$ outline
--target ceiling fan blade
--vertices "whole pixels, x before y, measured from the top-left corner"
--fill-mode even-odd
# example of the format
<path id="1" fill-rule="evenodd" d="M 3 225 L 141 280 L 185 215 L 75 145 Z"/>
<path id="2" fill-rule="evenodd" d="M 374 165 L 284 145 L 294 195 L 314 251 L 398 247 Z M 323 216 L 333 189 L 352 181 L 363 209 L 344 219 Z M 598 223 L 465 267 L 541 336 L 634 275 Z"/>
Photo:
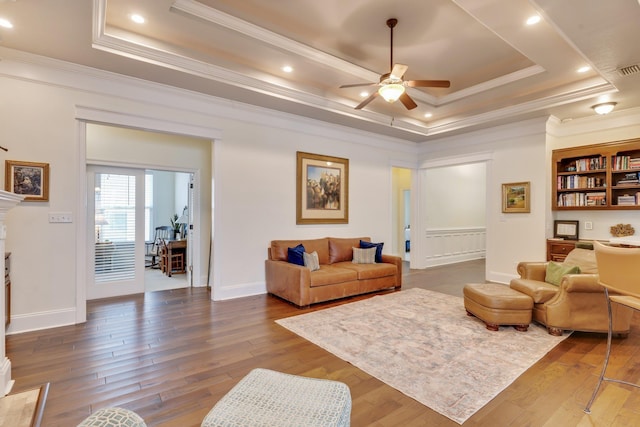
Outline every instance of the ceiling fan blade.
<path id="1" fill-rule="evenodd" d="M 402 79 L 408 68 L 408 66 L 407 65 L 399 64 L 394 64 L 393 68 L 391 71 L 390 75 L 398 79 Z"/>
<path id="2" fill-rule="evenodd" d="M 413 109 L 417 107 L 417 105 L 409 95 L 405 92 L 399 97 L 399 99 L 405 107 L 409 110 Z"/>
<path id="3" fill-rule="evenodd" d="M 371 86 L 378 85 L 378 83 L 359 83 L 355 84 L 351 84 L 345 85 L 340 86 L 340 88 L 347 88 L 356 87 Z"/>
<path id="4" fill-rule="evenodd" d="M 450 81 L 446 80 L 412 80 L 404 82 L 409 87 L 441 87 L 446 88 L 450 87 Z"/>
<path id="5" fill-rule="evenodd" d="M 375 91 L 367 98 L 363 101 L 357 106 L 354 108 L 358 110 L 363 108 L 364 107 L 369 103 L 375 99 L 378 95 L 378 91 Z"/>

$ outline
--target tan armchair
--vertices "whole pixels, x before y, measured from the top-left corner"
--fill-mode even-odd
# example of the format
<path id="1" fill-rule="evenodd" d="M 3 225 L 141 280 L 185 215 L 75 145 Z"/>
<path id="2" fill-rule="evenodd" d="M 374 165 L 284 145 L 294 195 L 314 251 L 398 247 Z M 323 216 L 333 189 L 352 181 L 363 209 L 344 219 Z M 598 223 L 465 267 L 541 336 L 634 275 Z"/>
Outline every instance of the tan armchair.
<path id="1" fill-rule="evenodd" d="M 532 316 L 533 320 L 546 326 L 551 335 L 562 335 L 564 330 L 607 333 L 608 329 L 608 319 L 607 302 L 603 288 L 598 282 L 597 268 L 594 250 L 577 248 L 569 253 L 563 264 L 580 267 L 581 274 L 568 274 L 562 277 L 560 284 L 556 286 L 545 282 L 547 262 L 522 262 L 518 264 L 517 270 L 521 277 L 512 280 L 509 287 L 530 296 L 535 301 Z M 631 319 L 633 310 L 617 305 L 613 307 L 613 333 L 625 336 L 629 333 Z"/>

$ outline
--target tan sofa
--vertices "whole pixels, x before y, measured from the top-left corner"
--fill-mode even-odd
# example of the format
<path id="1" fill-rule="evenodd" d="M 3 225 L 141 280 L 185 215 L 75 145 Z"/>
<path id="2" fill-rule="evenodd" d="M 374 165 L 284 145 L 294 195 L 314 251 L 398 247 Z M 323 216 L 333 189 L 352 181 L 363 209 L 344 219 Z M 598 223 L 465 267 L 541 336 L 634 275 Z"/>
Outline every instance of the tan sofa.
<path id="1" fill-rule="evenodd" d="M 551 335 L 562 335 L 564 330 L 607 333 L 608 329 L 608 313 L 604 290 L 598 283 L 597 267 L 594 250 L 576 248 L 569 253 L 562 264 L 580 267 L 581 274 L 568 274 L 562 277 L 560 284 L 556 286 L 545 282 L 547 262 L 522 262 L 518 264 L 517 270 L 521 277 L 514 279 L 510 282 L 510 287 L 531 297 L 534 302 L 533 313 L 533 320 L 546 326 Z M 613 304 L 613 332 L 622 335 L 628 335 L 633 310 Z"/>
<path id="2" fill-rule="evenodd" d="M 394 256 L 382 254 L 382 263 L 366 264 L 356 264 L 352 262 L 353 254 L 353 247 L 360 248 L 360 240 L 370 242 L 370 237 L 354 238 L 327 238 L 304 240 L 273 240 L 268 250 L 268 258 L 265 262 L 267 292 L 291 302 L 300 307 L 306 307 L 312 304 L 390 288 L 400 289 L 402 281 L 402 258 Z M 307 253 L 317 252 L 320 266 L 320 270 L 312 271 L 306 267 L 294 264 L 288 262 L 288 248 L 292 248 L 302 243 Z"/>

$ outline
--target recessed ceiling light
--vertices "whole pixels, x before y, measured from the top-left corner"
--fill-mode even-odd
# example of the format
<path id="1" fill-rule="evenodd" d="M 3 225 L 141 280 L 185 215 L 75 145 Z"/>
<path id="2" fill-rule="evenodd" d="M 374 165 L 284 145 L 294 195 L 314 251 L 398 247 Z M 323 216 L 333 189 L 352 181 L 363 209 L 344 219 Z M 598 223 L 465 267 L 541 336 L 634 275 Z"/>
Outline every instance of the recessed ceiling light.
<path id="1" fill-rule="evenodd" d="M 8 20 L 3 18 L 0 18 L 0 27 L 9 28 L 13 28 L 13 24 Z"/>
<path id="2" fill-rule="evenodd" d="M 526 22 L 527 25 L 534 25 L 540 22 L 541 21 L 541 17 L 538 15 L 534 15 L 530 17 L 529 17 Z"/>
<path id="3" fill-rule="evenodd" d="M 362 91 L 360 94 L 360 96 L 364 98 L 365 97 L 369 96 L 369 93 L 366 91 Z"/>
<path id="4" fill-rule="evenodd" d="M 579 73 L 584 73 L 590 70 L 592 68 L 589 66 L 582 66 L 584 67 L 580 67 L 577 71 Z"/>
<path id="5" fill-rule="evenodd" d="M 287 65 L 283 67 L 282 70 L 287 73 L 291 73 L 293 70 L 293 68 L 291 66 Z"/>
<path id="6" fill-rule="evenodd" d="M 426 118 L 431 118 L 433 116 L 432 113 L 425 113 L 424 116 Z"/>
<path id="7" fill-rule="evenodd" d="M 141 15 L 137 14 L 133 14 L 129 16 L 131 20 L 136 23 L 141 24 L 145 23 L 145 18 Z"/>

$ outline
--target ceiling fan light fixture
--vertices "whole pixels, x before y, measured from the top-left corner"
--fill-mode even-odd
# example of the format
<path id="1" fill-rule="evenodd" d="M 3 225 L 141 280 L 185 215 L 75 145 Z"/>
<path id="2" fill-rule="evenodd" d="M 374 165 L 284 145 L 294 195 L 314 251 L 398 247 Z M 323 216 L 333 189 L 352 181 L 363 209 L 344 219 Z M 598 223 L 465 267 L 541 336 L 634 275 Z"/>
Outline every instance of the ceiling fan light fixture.
<path id="1" fill-rule="evenodd" d="M 402 84 L 396 83 L 392 83 L 381 86 L 378 91 L 379 95 L 386 101 L 390 103 L 397 101 L 401 95 L 405 92 L 405 88 Z"/>
<path id="2" fill-rule="evenodd" d="M 617 104 L 618 103 L 612 102 L 606 102 L 608 103 L 603 103 L 597 104 L 591 107 L 597 114 L 604 115 L 609 114 L 614 108 Z"/>

